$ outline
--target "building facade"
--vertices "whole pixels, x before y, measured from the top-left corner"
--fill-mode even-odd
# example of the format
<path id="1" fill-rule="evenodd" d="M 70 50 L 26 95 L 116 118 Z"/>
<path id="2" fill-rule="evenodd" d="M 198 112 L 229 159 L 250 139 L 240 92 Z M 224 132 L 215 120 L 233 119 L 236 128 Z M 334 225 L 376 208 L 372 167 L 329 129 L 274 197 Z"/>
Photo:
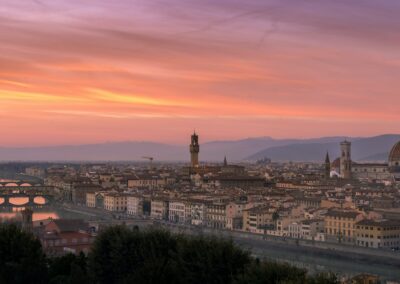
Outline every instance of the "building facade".
<path id="1" fill-rule="evenodd" d="M 336 241 L 340 243 L 355 243 L 355 224 L 365 218 L 362 213 L 355 211 L 337 210 L 331 210 L 327 212 L 324 219 L 325 227 L 325 233 L 328 239 L 332 241 Z"/>
<path id="2" fill-rule="evenodd" d="M 273 216 L 277 209 L 266 206 L 258 206 L 250 209 L 243 210 L 243 230 L 246 231 L 256 233 L 262 232 L 265 230 L 272 230 L 275 226 L 275 222 Z"/>
<path id="3" fill-rule="evenodd" d="M 216 229 L 225 229 L 226 225 L 226 204 L 222 202 L 214 202 L 207 204 L 207 226 Z"/>
<path id="4" fill-rule="evenodd" d="M 400 220 L 368 220 L 366 219 L 356 223 L 355 233 L 356 239 L 356 244 L 360 246 L 381 249 L 400 249 Z"/>
<path id="5" fill-rule="evenodd" d="M 169 208 L 168 215 L 169 221 L 176 223 L 185 223 L 186 221 L 186 205 L 184 201 L 176 200 L 174 200 L 169 202 Z"/>
<path id="6" fill-rule="evenodd" d="M 127 208 L 127 194 L 114 192 L 112 193 L 108 193 L 104 195 L 104 209 L 109 211 L 116 212 L 126 212 Z"/>
<path id="7" fill-rule="evenodd" d="M 127 201 L 127 214 L 134 216 L 142 216 L 143 214 L 143 199 L 141 196 L 133 195 L 128 195 L 126 199 Z"/>
<path id="8" fill-rule="evenodd" d="M 152 199 L 151 202 L 151 212 L 150 214 L 151 218 L 158 220 L 168 220 L 169 207 L 169 203 L 168 200 L 162 199 Z"/>

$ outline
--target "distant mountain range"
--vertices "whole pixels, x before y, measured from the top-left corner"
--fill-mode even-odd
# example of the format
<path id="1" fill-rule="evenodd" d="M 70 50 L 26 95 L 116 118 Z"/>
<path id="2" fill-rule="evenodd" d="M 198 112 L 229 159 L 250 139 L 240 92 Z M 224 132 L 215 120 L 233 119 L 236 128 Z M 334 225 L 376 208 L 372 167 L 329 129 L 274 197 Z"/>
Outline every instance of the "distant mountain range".
<path id="1" fill-rule="evenodd" d="M 383 162 L 387 160 L 388 154 L 395 143 L 400 142 L 400 135 L 387 134 L 373 137 L 361 138 L 342 137 L 322 138 L 322 142 L 318 142 L 307 140 L 300 142 L 274 147 L 270 147 L 249 156 L 245 159 L 252 161 L 266 157 L 270 158 L 274 161 L 323 161 L 327 151 L 328 151 L 332 160 L 340 156 L 340 147 L 339 142 L 345 139 L 352 142 L 352 158 L 354 161 L 367 162 Z"/>
<path id="2" fill-rule="evenodd" d="M 332 160 L 339 155 L 339 143 L 345 139 L 353 142 L 352 150 L 353 160 L 374 162 L 387 160 L 388 153 L 394 144 L 400 140 L 400 135 L 389 134 L 373 137 L 327 137 L 308 139 L 276 139 L 269 137 L 250 138 L 233 141 L 216 141 L 203 143 L 200 147 L 200 161 L 222 161 L 225 155 L 230 162 L 253 161 L 267 157 L 275 161 L 323 161 L 328 150 Z M 0 148 L 0 161 L 135 161 L 142 160 L 142 156 L 153 156 L 156 161 L 189 161 L 189 145 L 172 145 L 150 142 L 113 142 L 109 143 L 68 146 L 41 147 L 21 148 Z"/>

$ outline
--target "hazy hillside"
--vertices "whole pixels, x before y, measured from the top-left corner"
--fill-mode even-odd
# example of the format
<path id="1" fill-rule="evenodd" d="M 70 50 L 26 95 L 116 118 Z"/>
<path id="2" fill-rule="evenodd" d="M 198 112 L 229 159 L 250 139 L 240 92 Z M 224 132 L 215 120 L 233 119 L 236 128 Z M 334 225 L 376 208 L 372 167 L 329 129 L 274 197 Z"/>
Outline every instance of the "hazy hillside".
<path id="1" fill-rule="evenodd" d="M 189 145 L 171 145 L 149 142 L 121 142 L 117 143 L 109 143 L 68 146 L 40 147 L 32 148 L 0 148 L 0 160 L 5 161 L 88 161 L 120 160 L 122 161 L 135 160 L 141 160 L 143 156 L 153 156 L 156 161 L 188 161 L 190 157 L 189 152 Z M 267 148 L 298 143 L 311 143 L 316 141 L 335 140 L 339 141 L 345 138 L 320 138 L 304 140 L 294 139 L 275 139 L 268 137 L 261 137 L 257 138 L 249 138 L 241 140 L 229 141 L 216 141 L 201 143 L 200 150 L 200 161 L 223 161 L 225 155 L 230 162 L 235 162 L 240 161 L 255 153 Z"/>
<path id="2" fill-rule="evenodd" d="M 323 161 L 328 150 L 332 159 L 338 157 L 340 149 L 339 141 L 327 143 L 299 143 L 276 147 L 270 147 L 248 157 L 247 160 L 256 160 L 264 157 L 268 157 L 275 161 Z M 400 140 L 400 135 L 383 135 L 379 136 L 366 138 L 346 138 L 350 141 L 352 141 L 352 158 L 356 161 L 379 161 L 386 160 L 388 155 L 384 158 L 384 153 L 388 153 L 395 143 Z"/>
<path id="3" fill-rule="evenodd" d="M 116 143 L 90 144 L 86 145 L 26 148 L 0 148 L 0 161 L 100 161 L 111 160 L 116 161 L 141 160 L 143 156 L 153 156 L 156 161 L 189 161 L 189 145 L 171 145 L 149 142 L 120 142 Z M 268 157 L 275 161 L 323 161 L 327 150 L 330 152 L 332 158 L 339 156 L 339 142 L 343 141 L 345 137 L 328 137 L 309 139 L 275 139 L 268 137 L 250 138 L 234 141 L 217 141 L 201 143 L 200 156 L 201 161 L 222 161 L 225 155 L 231 163 L 244 160 L 256 160 L 264 157 Z M 353 142 L 353 156 L 355 160 L 380 161 L 396 142 L 400 140 L 400 135 L 383 135 L 369 138 L 346 138 Z"/>
<path id="4" fill-rule="evenodd" d="M 143 156 L 153 156 L 160 160 L 184 160 L 185 158 L 182 147 L 178 146 L 147 142 L 122 142 L 118 143 L 90 144 L 86 145 L 70 146 L 40 147 L 34 148 L 0 148 L 0 160 L 13 161 L 17 160 L 30 161 L 28 160 L 41 161 L 80 161 L 113 160 L 141 160 Z"/>
<path id="5" fill-rule="evenodd" d="M 201 145 L 201 158 L 205 160 L 215 161 L 213 160 L 222 161 L 225 155 L 226 155 L 229 161 L 239 161 L 244 160 L 255 153 L 269 148 L 297 144 L 322 143 L 332 142 L 337 143 L 345 139 L 345 137 L 327 137 L 307 139 L 276 139 L 269 137 L 262 137 L 260 138 L 250 138 L 242 140 L 232 141 L 219 141 L 209 142 Z"/>

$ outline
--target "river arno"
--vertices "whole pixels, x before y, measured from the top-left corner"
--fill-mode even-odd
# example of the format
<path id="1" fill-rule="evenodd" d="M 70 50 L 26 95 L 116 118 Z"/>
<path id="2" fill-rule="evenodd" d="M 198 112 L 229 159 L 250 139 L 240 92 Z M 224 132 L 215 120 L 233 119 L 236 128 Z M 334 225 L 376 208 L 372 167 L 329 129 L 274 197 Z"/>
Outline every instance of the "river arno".
<path id="1" fill-rule="evenodd" d="M 32 217 L 34 221 L 45 220 L 50 218 L 53 219 L 65 218 L 68 219 L 88 219 L 88 215 L 82 214 L 78 212 L 74 212 L 64 209 L 60 206 L 55 205 L 51 206 L 45 205 L 47 206 L 40 207 L 40 205 L 44 203 L 44 200 L 41 200 L 39 196 L 37 200 L 34 201 L 39 205 L 37 208 L 31 208 L 34 212 Z M 1 208 L 1 199 L 0 202 L 0 222 L 12 221 L 16 220 L 17 221 L 21 220 L 21 211 L 26 208 L 22 205 L 26 202 L 25 198 L 14 198 L 11 202 L 17 206 L 12 208 L 10 207 L 5 208 Z"/>

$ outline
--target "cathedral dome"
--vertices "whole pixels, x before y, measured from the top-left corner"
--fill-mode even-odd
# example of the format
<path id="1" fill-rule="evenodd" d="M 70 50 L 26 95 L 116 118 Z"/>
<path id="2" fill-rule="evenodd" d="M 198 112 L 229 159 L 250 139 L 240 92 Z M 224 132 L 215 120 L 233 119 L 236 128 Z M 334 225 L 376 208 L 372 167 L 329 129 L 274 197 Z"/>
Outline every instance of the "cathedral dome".
<path id="1" fill-rule="evenodd" d="M 390 152 L 388 161 L 390 166 L 392 170 L 399 171 L 400 171 L 400 140 L 399 142 L 395 144 Z"/>

